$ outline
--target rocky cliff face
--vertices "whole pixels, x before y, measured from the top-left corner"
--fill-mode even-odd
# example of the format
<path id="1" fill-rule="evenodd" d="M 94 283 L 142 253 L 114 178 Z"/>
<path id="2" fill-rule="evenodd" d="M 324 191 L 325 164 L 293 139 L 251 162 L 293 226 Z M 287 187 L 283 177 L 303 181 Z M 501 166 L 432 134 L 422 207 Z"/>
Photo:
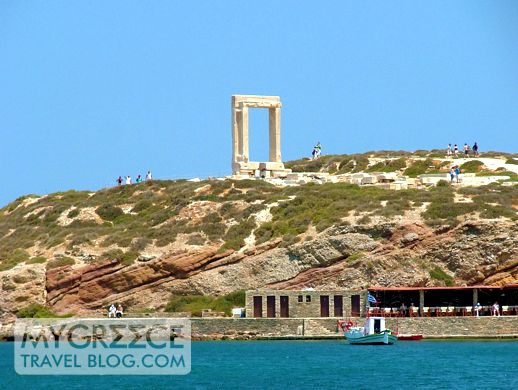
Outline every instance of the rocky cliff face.
<path id="1" fill-rule="evenodd" d="M 4 276 L 1 305 L 6 315 L 19 309 L 21 301 L 29 300 L 47 304 L 60 313 L 73 313 L 84 314 L 104 308 L 109 302 L 120 302 L 132 310 L 163 309 L 172 293 L 218 295 L 241 289 L 249 289 L 265 287 L 280 289 L 321 288 L 365 288 L 369 286 L 426 286 L 450 284 L 463 285 L 481 284 L 500 285 L 518 282 L 518 226 L 513 223 L 484 223 L 468 221 L 453 229 L 442 232 L 417 224 L 404 225 L 388 224 L 382 227 L 339 227 L 330 229 L 307 241 L 284 248 L 279 247 L 281 240 L 276 240 L 243 252 L 228 251 L 219 253 L 217 247 L 209 247 L 194 251 L 187 251 L 129 265 L 125 265 L 116 260 L 107 260 L 76 268 L 65 266 L 44 271 L 43 266 L 26 268 L 14 274 Z M 436 268 L 442 269 L 444 274 L 433 274 Z M 385 237 L 380 239 L 380 229 Z"/>
<path id="2" fill-rule="evenodd" d="M 200 182 L 157 182 L 90 193 L 65 193 L 20 199 L 0 211 L 0 308 L 3 322 L 11 321 L 18 310 L 34 302 L 46 305 L 58 313 L 92 314 L 113 302 L 121 302 L 129 311 L 163 310 L 172 294 L 194 294 L 219 295 L 238 290 L 259 288 L 298 289 L 307 287 L 320 288 L 363 288 L 375 286 L 505 285 L 518 282 L 518 227 L 516 215 L 518 200 L 516 187 L 492 186 L 484 188 L 459 190 L 444 188 L 419 191 L 394 191 L 343 185 L 329 185 L 280 188 L 256 182 L 236 182 L 227 180 Z"/>

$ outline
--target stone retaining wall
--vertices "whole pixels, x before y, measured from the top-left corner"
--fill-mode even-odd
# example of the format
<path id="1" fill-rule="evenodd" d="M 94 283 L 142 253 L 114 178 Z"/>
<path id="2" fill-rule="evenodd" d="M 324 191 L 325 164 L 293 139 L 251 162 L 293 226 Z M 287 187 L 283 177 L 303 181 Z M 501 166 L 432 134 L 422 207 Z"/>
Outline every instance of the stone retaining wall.
<path id="1" fill-rule="evenodd" d="M 204 319 L 192 318 L 192 330 L 193 338 L 204 339 L 215 339 L 228 338 L 237 339 L 289 337 L 305 338 L 316 337 L 339 337 L 338 327 L 335 319 L 312 318 L 301 319 L 279 318 L 272 319 L 268 318 L 208 318 Z M 386 318 L 387 327 L 397 331 L 402 334 L 421 334 L 425 337 L 508 337 L 513 336 L 518 338 L 518 316 L 502 316 L 500 317 L 460 317 L 416 318 Z M 353 322 L 363 324 L 364 318 L 352 318 Z"/>
<path id="2" fill-rule="evenodd" d="M 445 317 L 419 318 L 387 318 L 387 326 L 391 329 L 398 329 L 399 333 L 408 334 L 422 334 L 426 337 L 434 337 L 443 336 L 447 337 L 456 336 L 476 336 L 485 337 L 514 335 L 518 336 L 518 316 L 502 316 L 500 317 Z"/>
<path id="3" fill-rule="evenodd" d="M 193 339 L 250 339 L 273 338 L 339 338 L 344 336 L 338 331 L 337 319 L 329 318 L 208 318 L 191 318 Z M 499 317 L 479 317 L 395 318 L 386 318 L 387 327 L 402 334 L 421 334 L 426 338 L 478 337 L 482 338 L 503 337 L 518 337 L 518 316 L 503 316 Z M 8 340 L 13 338 L 13 324 L 0 328 L 0 340 Z M 365 318 L 351 318 L 354 323 L 363 324 Z"/>

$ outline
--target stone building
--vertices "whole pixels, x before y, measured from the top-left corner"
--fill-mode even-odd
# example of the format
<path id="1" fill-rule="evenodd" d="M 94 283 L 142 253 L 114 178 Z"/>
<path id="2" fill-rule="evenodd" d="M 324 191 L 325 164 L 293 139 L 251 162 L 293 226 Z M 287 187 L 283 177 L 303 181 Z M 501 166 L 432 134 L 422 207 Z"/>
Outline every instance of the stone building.
<path id="1" fill-rule="evenodd" d="M 365 302 L 367 295 L 367 291 L 335 290 L 325 290 L 321 291 L 307 290 L 252 290 L 246 292 L 246 317 L 253 318 L 259 318 L 263 317 L 270 318 L 304 318 L 335 317 L 339 318 L 346 317 L 357 317 L 364 314 Z"/>
<path id="2" fill-rule="evenodd" d="M 474 316 L 475 308 L 479 304 L 478 314 L 482 316 L 492 315 L 492 306 L 498 302 L 500 315 L 518 315 L 518 285 L 511 284 L 503 286 L 465 286 L 443 287 L 370 287 L 366 290 L 252 290 L 246 292 L 246 318 L 322 318 L 333 317 L 337 318 L 360 317 L 371 315 L 391 317 L 430 317 L 453 316 Z M 367 304 L 368 294 L 373 299 L 373 303 Z"/>

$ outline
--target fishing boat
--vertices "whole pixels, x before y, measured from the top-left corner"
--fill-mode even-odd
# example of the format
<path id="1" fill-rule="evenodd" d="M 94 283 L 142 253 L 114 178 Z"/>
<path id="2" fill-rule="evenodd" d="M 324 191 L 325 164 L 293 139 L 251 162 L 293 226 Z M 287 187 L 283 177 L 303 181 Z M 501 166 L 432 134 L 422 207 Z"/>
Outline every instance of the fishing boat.
<path id="1" fill-rule="evenodd" d="M 389 345 L 394 344 L 397 340 L 397 336 L 393 335 L 391 331 L 385 327 L 385 317 L 368 317 L 363 327 L 355 326 L 348 326 L 344 333 L 346 338 L 350 344 L 367 345 Z"/>
<path id="2" fill-rule="evenodd" d="M 416 341 L 424 339 L 422 334 L 414 334 L 408 335 L 398 334 L 397 339 L 400 341 Z"/>

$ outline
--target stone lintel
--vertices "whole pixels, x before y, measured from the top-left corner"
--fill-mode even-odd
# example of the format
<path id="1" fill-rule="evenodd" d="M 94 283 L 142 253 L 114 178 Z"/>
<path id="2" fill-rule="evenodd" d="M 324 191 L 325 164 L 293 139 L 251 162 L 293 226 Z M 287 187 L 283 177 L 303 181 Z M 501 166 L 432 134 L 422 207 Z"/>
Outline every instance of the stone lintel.
<path id="1" fill-rule="evenodd" d="M 237 108 L 246 107 L 269 108 L 281 108 L 280 96 L 267 96 L 245 95 L 232 95 L 232 103 L 233 107 Z"/>

